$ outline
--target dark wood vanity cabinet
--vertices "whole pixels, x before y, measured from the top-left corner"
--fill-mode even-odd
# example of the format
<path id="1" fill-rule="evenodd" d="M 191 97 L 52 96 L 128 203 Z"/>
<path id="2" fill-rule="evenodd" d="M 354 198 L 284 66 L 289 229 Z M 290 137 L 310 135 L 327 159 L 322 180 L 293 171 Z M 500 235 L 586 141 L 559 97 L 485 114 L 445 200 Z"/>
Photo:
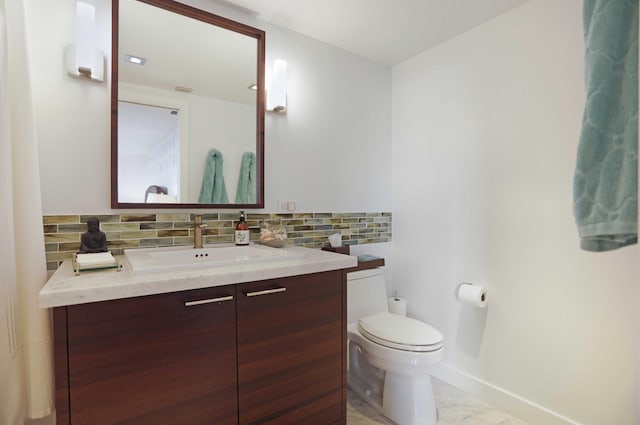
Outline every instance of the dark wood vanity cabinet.
<path id="1" fill-rule="evenodd" d="M 236 361 L 235 286 L 213 288 L 77 305 L 59 309 L 66 313 L 68 381 L 68 408 L 71 425 L 118 425 L 237 424 L 237 374 L 233 366 Z"/>
<path id="2" fill-rule="evenodd" d="M 343 331 L 346 327 L 343 321 L 342 271 L 335 271 L 294 277 L 238 285 L 237 316 L 239 420 L 240 425 L 274 424 L 281 425 L 288 424 L 323 425 L 337 423 L 345 416 L 344 382 L 342 358 L 345 346 Z"/>
<path id="3" fill-rule="evenodd" d="M 57 425 L 136 425 L 319 424 L 344 424 L 346 420 L 346 332 L 345 281 L 341 270 L 249 283 L 54 308 Z"/>

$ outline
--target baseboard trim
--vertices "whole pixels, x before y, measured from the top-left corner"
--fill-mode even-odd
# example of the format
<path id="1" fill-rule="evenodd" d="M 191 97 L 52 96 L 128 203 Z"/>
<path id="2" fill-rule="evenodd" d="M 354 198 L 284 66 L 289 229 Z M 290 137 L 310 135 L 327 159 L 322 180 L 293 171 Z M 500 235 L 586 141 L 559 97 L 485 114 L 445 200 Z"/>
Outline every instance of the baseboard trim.
<path id="1" fill-rule="evenodd" d="M 583 425 L 579 423 L 522 397 L 480 379 L 445 363 L 440 363 L 433 368 L 432 376 L 458 388 L 482 400 L 503 411 L 529 423 L 531 425 Z"/>

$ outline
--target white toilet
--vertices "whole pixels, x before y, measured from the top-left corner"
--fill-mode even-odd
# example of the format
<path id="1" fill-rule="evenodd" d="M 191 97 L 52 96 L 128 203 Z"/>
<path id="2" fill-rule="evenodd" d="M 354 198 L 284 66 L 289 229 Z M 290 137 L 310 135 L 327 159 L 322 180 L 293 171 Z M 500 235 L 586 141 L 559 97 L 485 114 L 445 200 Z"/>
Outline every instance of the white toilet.
<path id="1" fill-rule="evenodd" d="M 399 425 L 436 425 L 437 415 L 430 376 L 430 367 L 442 359 L 443 343 L 443 335 L 432 327 L 420 321 L 388 312 L 386 288 L 382 269 L 377 268 L 348 273 L 347 298 L 349 361 L 348 387 L 378 411 Z"/>

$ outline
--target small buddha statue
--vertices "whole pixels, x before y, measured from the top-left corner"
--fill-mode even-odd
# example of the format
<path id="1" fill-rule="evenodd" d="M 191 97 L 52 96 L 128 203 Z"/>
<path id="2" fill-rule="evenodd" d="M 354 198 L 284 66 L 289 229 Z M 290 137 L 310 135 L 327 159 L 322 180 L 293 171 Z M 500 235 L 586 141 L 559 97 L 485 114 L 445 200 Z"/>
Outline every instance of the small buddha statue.
<path id="1" fill-rule="evenodd" d="M 106 252 L 108 251 L 106 245 L 107 242 L 105 233 L 100 230 L 100 222 L 97 216 L 92 216 L 87 221 L 87 232 L 83 233 L 81 237 L 81 245 L 79 253 L 93 253 Z"/>

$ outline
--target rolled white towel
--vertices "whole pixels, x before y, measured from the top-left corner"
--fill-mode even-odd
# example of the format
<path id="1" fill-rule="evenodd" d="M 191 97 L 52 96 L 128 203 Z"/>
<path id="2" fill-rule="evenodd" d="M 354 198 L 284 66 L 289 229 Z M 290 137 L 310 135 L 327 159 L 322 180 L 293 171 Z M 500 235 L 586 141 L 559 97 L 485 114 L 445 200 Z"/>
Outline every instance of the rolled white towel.
<path id="1" fill-rule="evenodd" d="M 77 254 L 76 261 L 80 269 L 86 269 L 116 266 L 117 264 L 116 260 L 110 252 L 103 252 L 99 253 L 89 253 Z"/>

